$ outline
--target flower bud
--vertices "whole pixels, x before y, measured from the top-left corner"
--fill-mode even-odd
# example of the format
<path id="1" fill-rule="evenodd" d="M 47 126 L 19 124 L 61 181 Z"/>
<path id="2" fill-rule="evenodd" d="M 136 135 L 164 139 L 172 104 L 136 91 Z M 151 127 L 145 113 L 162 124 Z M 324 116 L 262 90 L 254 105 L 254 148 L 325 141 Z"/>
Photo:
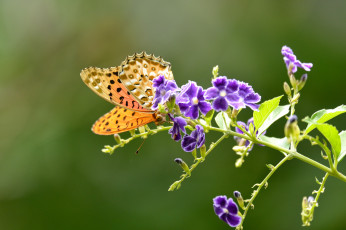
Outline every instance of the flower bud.
<path id="1" fill-rule="evenodd" d="M 217 64 L 214 68 L 213 66 L 212 75 L 213 73 L 213 78 L 217 78 L 218 76 L 218 74 L 219 68 Z"/>
<path id="2" fill-rule="evenodd" d="M 173 110 L 175 106 L 176 95 L 174 94 L 175 93 L 171 94 L 167 102 L 166 103 L 168 110 L 168 111 L 170 114 Z M 166 113 L 166 112 L 167 111 L 163 112 Z"/>
<path id="3" fill-rule="evenodd" d="M 167 112 L 164 105 L 160 104 L 158 106 L 158 110 L 159 112 L 164 114 L 167 113 Z"/>
<path id="4" fill-rule="evenodd" d="M 184 171 L 190 176 L 191 174 L 191 172 L 187 164 L 180 158 L 176 158 L 174 161 L 181 166 Z"/>
<path id="5" fill-rule="evenodd" d="M 197 157 L 197 152 L 196 147 L 191 153 L 195 160 Z"/>
<path id="6" fill-rule="evenodd" d="M 238 191 L 234 191 L 234 192 L 233 194 L 236 199 L 239 206 L 244 210 L 245 208 L 244 204 L 244 200 L 240 192 Z"/>
<path id="7" fill-rule="evenodd" d="M 298 124 L 298 119 L 296 115 L 293 115 L 289 117 L 286 123 L 284 132 L 286 137 L 290 140 L 292 138 L 295 143 L 298 139 L 300 134 L 300 130 Z"/>
<path id="8" fill-rule="evenodd" d="M 139 127 L 138 129 L 141 134 L 146 132 L 145 127 L 143 126 Z"/>
<path id="9" fill-rule="evenodd" d="M 233 147 L 232 150 L 236 152 L 243 152 L 247 150 L 247 147 L 245 146 L 241 146 L 237 145 Z"/>
<path id="10" fill-rule="evenodd" d="M 114 138 L 118 145 L 119 144 L 121 143 L 121 139 L 119 134 L 114 134 Z"/>
<path id="11" fill-rule="evenodd" d="M 135 129 L 131 129 L 133 130 L 129 130 L 131 136 L 134 136 L 135 134 Z"/>
<path id="12" fill-rule="evenodd" d="M 241 167 L 244 162 L 243 158 L 241 157 L 239 158 L 238 158 L 235 164 L 235 167 L 239 168 L 240 167 Z"/>
<path id="13" fill-rule="evenodd" d="M 290 82 L 292 87 L 295 89 L 296 89 L 297 83 L 297 81 L 293 74 L 290 74 L 289 77 Z"/>
<path id="14" fill-rule="evenodd" d="M 304 87 L 307 80 L 308 76 L 307 74 L 303 74 L 298 84 L 298 91 L 299 91 Z"/>
<path id="15" fill-rule="evenodd" d="M 200 154 L 203 160 L 205 159 L 206 153 L 206 148 L 205 144 L 203 144 L 200 149 Z"/>
<path id="16" fill-rule="evenodd" d="M 284 86 L 283 87 L 286 94 L 290 97 L 291 97 L 291 91 L 290 87 L 287 82 L 284 82 Z"/>

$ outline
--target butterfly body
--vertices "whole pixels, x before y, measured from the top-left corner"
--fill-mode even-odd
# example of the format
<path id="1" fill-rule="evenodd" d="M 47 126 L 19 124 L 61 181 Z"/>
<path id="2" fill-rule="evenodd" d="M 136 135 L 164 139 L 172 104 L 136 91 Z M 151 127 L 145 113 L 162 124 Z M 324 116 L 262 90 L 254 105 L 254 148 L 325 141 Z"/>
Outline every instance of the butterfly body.
<path id="1" fill-rule="evenodd" d="M 169 62 L 165 62 L 161 57 L 157 57 L 142 52 L 129 56 L 122 62 L 120 66 L 107 68 L 88 67 L 82 70 L 80 75 L 85 84 L 95 92 L 95 93 L 116 106 L 109 112 L 97 120 L 93 126 L 92 131 L 97 134 L 104 135 L 108 135 L 128 131 L 139 127 L 149 123 L 154 122 L 158 124 L 164 119 L 162 115 L 151 109 L 155 91 L 152 85 L 152 80 L 160 75 L 164 75 L 167 80 L 174 80 L 171 70 L 171 66 Z"/>

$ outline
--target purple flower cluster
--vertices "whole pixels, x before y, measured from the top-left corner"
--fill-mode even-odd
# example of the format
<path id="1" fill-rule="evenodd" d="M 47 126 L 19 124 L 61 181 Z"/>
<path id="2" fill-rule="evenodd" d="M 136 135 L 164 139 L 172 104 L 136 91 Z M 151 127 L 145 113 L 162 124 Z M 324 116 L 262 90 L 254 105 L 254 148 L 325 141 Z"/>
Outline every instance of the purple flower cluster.
<path id="1" fill-rule="evenodd" d="M 253 110 L 257 110 L 259 106 L 257 103 L 262 99 L 259 94 L 255 93 L 252 87 L 246 83 L 232 79 L 228 79 L 224 76 L 220 76 L 212 81 L 213 87 L 207 89 L 205 96 L 206 100 L 213 100 L 212 107 L 217 111 L 226 111 L 229 105 L 235 109 L 238 110 L 247 106 Z"/>
<path id="2" fill-rule="evenodd" d="M 164 76 L 165 75 L 161 75 L 156 78 L 154 78 L 153 83 L 153 87 L 156 89 L 152 107 L 153 111 L 154 110 L 158 109 L 158 105 L 166 103 L 172 94 L 173 94 L 179 89 L 177 86 L 175 81 L 173 80 L 166 80 Z"/>
<path id="3" fill-rule="evenodd" d="M 190 80 L 187 84 L 183 85 L 180 94 L 178 95 L 176 99 L 176 103 L 178 104 L 181 111 L 186 117 L 189 117 L 193 119 L 197 119 L 199 115 L 199 110 L 204 115 L 205 115 L 212 109 L 210 104 L 209 103 L 205 101 L 205 92 L 202 87 L 198 86 L 195 82 L 191 81 Z"/>
<path id="4" fill-rule="evenodd" d="M 213 199 L 213 205 L 215 213 L 222 220 L 232 227 L 236 227 L 240 224 L 242 219 L 238 214 L 238 207 L 236 203 L 234 202 L 232 198 L 227 199 L 227 197 L 225 196 L 218 196 Z"/>
<path id="5" fill-rule="evenodd" d="M 292 49 L 286 46 L 283 46 L 281 50 L 281 52 L 284 57 L 285 58 L 283 58 L 287 68 L 287 70 L 292 62 L 293 67 L 292 69 L 292 73 L 294 73 L 297 71 L 298 67 L 303 69 L 306 71 L 310 71 L 310 70 L 313 66 L 313 64 L 311 63 L 302 63 L 298 60 L 297 59 L 292 50 Z"/>

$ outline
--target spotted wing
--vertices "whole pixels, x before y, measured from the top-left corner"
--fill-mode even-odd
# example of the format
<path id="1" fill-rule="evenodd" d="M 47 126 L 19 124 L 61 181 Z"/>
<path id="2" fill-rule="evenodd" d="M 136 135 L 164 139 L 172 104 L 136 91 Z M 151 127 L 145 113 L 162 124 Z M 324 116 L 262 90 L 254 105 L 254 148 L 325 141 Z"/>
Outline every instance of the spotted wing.
<path id="1" fill-rule="evenodd" d="M 126 87 L 143 108 L 147 109 L 151 108 L 154 95 L 154 90 L 152 86 L 152 80 L 160 75 L 164 75 L 167 80 L 174 80 L 173 75 L 171 69 L 171 65 L 169 62 L 165 62 L 161 57 L 156 57 L 153 55 L 149 55 L 144 52 L 132 55 L 127 57 L 125 61 L 122 62 L 121 66 L 119 66 L 119 77 L 121 81 Z"/>
<path id="2" fill-rule="evenodd" d="M 117 106 L 109 112 L 98 119 L 93 125 L 92 130 L 95 134 L 104 135 L 109 135 L 123 132 L 131 130 L 152 122 L 156 121 L 155 114 L 137 112 Z"/>
<path id="3" fill-rule="evenodd" d="M 86 85 L 90 88 L 97 94 L 106 100 L 110 102 L 115 105 L 126 108 L 136 111 L 141 112 L 153 113 L 150 108 L 143 108 L 134 96 L 130 93 L 126 87 L 119 78 L 119 67 L 103 68 L 89 67 L 82 70 L 80 74 L 82 79 Z"/>

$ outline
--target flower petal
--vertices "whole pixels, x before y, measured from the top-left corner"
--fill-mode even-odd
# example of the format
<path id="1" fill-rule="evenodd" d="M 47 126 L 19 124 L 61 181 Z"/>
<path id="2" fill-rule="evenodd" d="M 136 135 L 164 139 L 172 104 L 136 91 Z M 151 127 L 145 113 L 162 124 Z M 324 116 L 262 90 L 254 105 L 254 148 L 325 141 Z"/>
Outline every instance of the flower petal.
<path id="1" fill-rule="evenodd" d="M 184 151 L 186 152 L 190 152 L 194 150 L 196 146 L 196 139 L 188 135 L 185 135 L 182 140 L 181 145 Z"/>
<path id="2" fill-rule="evenodd" d="M 183 132 L 186 133 L 185 127 L 187 124 L 186 120 L 184 118 L 180 117 L 176 117 L 175 120 L 176 123 Z"/>
<path id="3" fill-rule="evenodd" d="M 256 103 L 260 101 L 261 100 L 261 96 L 259 94 L 255 93 L 251 93 L 249 94 L 244 98 L 244 102 L 247 103 Z"/>
<path id="4" fill-rule="evenodd" d="M 191 106 L 187 103 L 180 103 L 178 104 L 181 111 L 181 112 L 185 113 L 189 108 Z"/>
<path id="5" fill-rule="evenodd" d="M 227 200 L 227 204 L 226 207 L 230 214 L 237 215 L 238 211 L 238 207 L 236 203 L 234 202 L 232 198 L 230 198 Z"/>
<path id="6" fill-rule="evenodd" d="M 221 77 L 217 77 L 217 78 L 212 80 L 212 82 L 213 86 L 219 90 L 225 89 L 227 84 L 227 77 L 223 76 L 219 76 Z"/>
<path id="7" fill-rule="evenodd" d="M 185 116 L 189 117 L 193 119 L 197 119 L 199 114 L 198 105 L 193 105 L 185 112 Z"/>
<path id="8" fill-rule="evenodd" d="M 228 81 L 228 82 L 226 90 L 227 93 L 233 93 L 237 91 L 238 91 L 239 83 L 237 80 L 233 79 L 229 80 Z"/>
<path id="9" fill-rule="evenodd" d="M 251 103 L 247 103 L 245 104 L 253 110 L 256 111 L 258 111 L 258 109 L 260 105 Z"/>
<path id="10" fill-rule="evenodd" d="M 228 107 L 228 104 L 225 98 L 223 97 L 220 97 L 216 98 L 213 102 L 212 107 L 217 111 L 226 111 Z"/>
<path id="11" fill-rule="evenodd" d="M 210 103 L 203 101 L 202 101 L 198 103 L 198 106 L 203 115 L 205 115 L 212 109 L 212 105 L 211 107 Z"/>
<path id="12" fill-rule="evenodd" d="M 213 200 L 214 205 L 221 206 L 219 207 L 225 208 L 227 203 L 227 197 L 224 195 L 220 195 L 222 196 L 218 196 L 213 199 Z"/>
<path id="13" fill-rule="evenodd" d="M 236 215 L 227 215 L 226 218 L 226 222 L 229 226 L 234 227 L 238 226 L 241 222 L 242 218 L 240 216 Z"/>
<path id="14" fill-rule="evenodd" d="M 165 79 L 164 75 L 159 75 L 159 76 L 153 79 L 153 87 L 156 88 L 160 86 L 165 83 L 166 79 Z"/>
<path id="15" fill-rule="evenodd" d="M 215 214 L 219 216 L 224 213 L 222 208 L 220 206 L 214 205 L 213 204 Z"/>
<path id="16" fill-rule="evenodd" d="M 206 90 L 205 97 L 206 100 L 209 100 L 217 98 L 219 95 L 219 90 L 217 88 L 213 87 L 212 87 L 210 88 L 209 88 Z"/>
<path id="17" fill-rule="evenodd" d="M 237 123 L 240 127 L 241 126 L 246 130 L 248 130 L 248 126 L 243 122 L 241 121 L 237 121 Z M 242 134 L 244 134 L 242 130 L 237 127 L 235 129 L 237 133 Z"/>
<path id="18" fill-rule="evenodd" d="M 228 102 L 229 103 L 234 102 L 238 102 L 240 99 L 239 95 L 235 93 L 233 94 L 229 94 L 225 97 Z"/>

